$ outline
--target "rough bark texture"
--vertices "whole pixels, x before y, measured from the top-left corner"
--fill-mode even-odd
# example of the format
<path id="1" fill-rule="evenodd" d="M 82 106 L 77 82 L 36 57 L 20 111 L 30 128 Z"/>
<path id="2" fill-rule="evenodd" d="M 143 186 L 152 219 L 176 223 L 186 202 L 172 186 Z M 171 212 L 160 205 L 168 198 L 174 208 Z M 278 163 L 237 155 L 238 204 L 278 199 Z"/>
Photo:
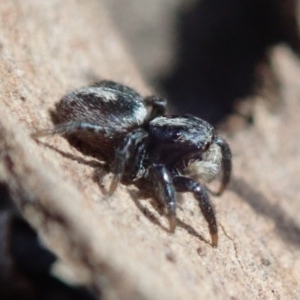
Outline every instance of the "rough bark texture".
<path id="1" fill-rule="evenodd" d="M 132 86 L 143 94 L 150 93 L 130 60 L 100 5 L 96 0 L 44 1 L 35 0 L 21 1 L 2 1 L 0 10 L 1 46 L 0 75 L 0 181 L 8 185 L 15 201 L 24 216 L 39 233 L 48 245 L 68 266 L 77 280 L 95 288 L 106 299 L 295 299 L 300 297 L 300 223 L 298 213 L 300 209 L 298 176 L 300 172 L 299 113 L 300 107 L 300 64 L 287 48 L 277 47 L 270 55 L 274 71 L 280 84 L 272 93 L 264 93 L 254 101 L 254 125 L 226 137 L 232 148 L 234 169 L 232 181 L 229 188 L 221 198 L 213 198 L 219 224 L 219 246 L 216 250 L 211 247 L 207 226 L 191 194 L 186 195 L 178 210 L 178 227 L 175 234 L 169 234 L 165 216 L 159 215 L 148 199 L 142 199 L 133 187 L 120 186 L 112 198 L 107 199 L 96 175 L 101 165 L 71 147 L 65 139 L 56 136 L 44 139 L 42 143 L 35 142 L 30 136 L 31 131 L 51 126 L 49 111 L 66 91 L 91 83 L 96 79 L 109 78 Z M 271 110 L 268 103 L 270 97 L 279 97 L 276 108 Z M 106 175 L 104 185 L 110 180 Z"/>

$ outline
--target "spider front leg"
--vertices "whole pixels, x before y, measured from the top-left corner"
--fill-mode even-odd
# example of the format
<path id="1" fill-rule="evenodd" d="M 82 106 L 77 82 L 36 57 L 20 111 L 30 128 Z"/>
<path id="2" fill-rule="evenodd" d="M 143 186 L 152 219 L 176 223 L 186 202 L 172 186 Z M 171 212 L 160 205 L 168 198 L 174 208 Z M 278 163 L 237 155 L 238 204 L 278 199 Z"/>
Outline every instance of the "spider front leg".
<path id="1" fill-rule="evenodd" d="M 209 197 L 204 187 L 199 183 L 189 178 L 182 176 L 177 176 L 173 178 L 173 183 L 176 191 L 181 192 L 190 192 L 194 194 L 194 196 L 199 203 L 200 208 L 203 215 L 208 224 L 210 232 L 213 247 L 217 247 L 218 241 L 218 230 L 215 215 L 209 199 Z"/>
<path id="2" fill-rule="evenodd" d="M 176 210 L 175 193 L 173 185 L 171 176 L 165 166 L 161 164 L 155 164 L 151 166 L 150 171 L 151 180 L 154 187 L 155 193 L 156 196 L 161 203 L 167 206 L 168 214 L 168 219 L 171 232 L 174 232 L 176 227 Z"/>
<path id="3" fill-rule="evenodd" d="M 112 195 L 125 172 L 125 168 L 127 164 L 133 160 L 135 165 L 141 165 L 137 162 L 137 158 L 141 155 L 139 148 L 144 150 L 142 141 L 148 136 L 146 131 L 142 129 L 136 129 L 128 134 L 119 148 L 115 152 L 114 165 L 113 170 L 114 176 L 111 183 L 109 190 L 109 194 Z M 133 173 L 134 168 L 132 166 L 128 166 L 131 172 L 129 173 Z M 136 170 L 137 174 L 139 170 Z"/>

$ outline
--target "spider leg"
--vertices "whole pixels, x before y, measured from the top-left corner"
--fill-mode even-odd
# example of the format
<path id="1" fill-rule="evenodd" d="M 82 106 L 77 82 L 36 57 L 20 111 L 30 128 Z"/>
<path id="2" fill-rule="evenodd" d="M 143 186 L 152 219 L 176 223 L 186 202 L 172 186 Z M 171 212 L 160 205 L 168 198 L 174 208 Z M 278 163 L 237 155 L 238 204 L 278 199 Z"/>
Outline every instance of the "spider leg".
<path id="1" fill-rule="evenodd" d="M 219 146 L 220 146 L 222 154 L 222 173 L 223 173 L 221 181 L 221 185 L 218 192 L 212 193 L 213 194 L 217 196 L 219 196 L 223 193 L 229 182 L 231 174 L 232 166 L 231 156 L 231 152 L 229 147 L 225 140 L 220 137 L 216 136 L 218 137 L 215 137 L 214 142 L 215 143 Z"/>
<path id="2" fill-rule="evenodd" d="M 145 101 L 146 106 L 150 106 L 152 109 L 150 115 L 150 120 L 158 116 L 163 116 L 165 113 L 167 102 L 165 99 L 152 95 L 153 96 L 148 96 L 144 98 L 144 103 Z"/>
<path id="3" fill-rule="evenodd" d="M 218 230 L 215 215 L 205 188 L 199 183 L 187 177 L 181 176 L 177 176 L 173 178 L 173 182 L 175 189 L 179 192 L 193 192 L 194 196 L 199 203 L 200 208 L 203 215 L 208 224 L 210 232 L 213 247 L 217 247 L 218 241 Z"/>
<path id="4" fill-rule="evenodd" d="M 109 133 L 109 129 L 102 126 L 97 125 L 81 121 L 73 121 L 75 122 L 70 122 L 59 124 L 54 127 L 50 129 L 41 130 L 33 133 L 32 136 L 34 138 L 38 138 L 44 136 L 57 134 L 62 135 L 69 134 L 82 131 L 87 131 L 97 133 L 101 133 L 104 135 L 108 135 Z"/>
<path id="5" fill-rule="evenodd" d="M 151 166 L 150 171 L 151 180 L 153 183 L 156 196 L 161 203 L 167 206 L 168 214 L 168 218 L 171 232 L 174 232 L 176 227 L 176 210 L 175 193 L 172 181 L 171 175 L 163 164 L 155 164 Z"/>
<path id="6" fill-rule="evenodd" d="M 139 166 L 136 161 L 136 157 L 133 157 L 136 153 L 139 157 L 140 155 L 139 150 L 136 150 L 139 145 L 148 135 L 146 131 L 142 129 L 136 129 L 128 134 L 119 148 L 115 151 L 115 155 L 113 171 L 114 175 L 109 190 L 109 194 L 112 195 L 121 179 L 124 174 L 126 165 L 129 161 L 133 159 L 134 163 Z M 132 174 L 133 168 L 129 166 Z"/>
<path id="7" fill-rule="evenodd" d="M 128 173 L 133 182 L 134 182 L 140 179 L 145 175 L 146 171 L 146 169 L 143 164 L 146 157 L 146 150 L 147 144 L 145 143 L 140 143 L 137 148 L 136 151 L 133 156 L 133 160 L 129 162 L 128 167 Z"/>

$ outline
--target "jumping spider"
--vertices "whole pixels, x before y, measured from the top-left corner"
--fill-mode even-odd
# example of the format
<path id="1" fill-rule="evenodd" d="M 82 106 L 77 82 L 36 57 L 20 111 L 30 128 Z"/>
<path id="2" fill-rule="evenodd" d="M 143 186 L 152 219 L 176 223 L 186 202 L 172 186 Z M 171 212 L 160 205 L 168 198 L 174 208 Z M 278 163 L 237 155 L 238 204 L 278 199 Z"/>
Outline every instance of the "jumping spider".
<path id="1" fill-rule="evenodd" d="M 141 180 L 145 181 L 152 190 L 156 199 L 166 206 L 171 231 L 174 232 L 176 225 L 176 201 L 175 192 L 192 192 L 198 202 L 203 215 L 208 224 L 212 241 L 212 245 L 216 247 L 218 242 L 218 231 L 215 215 L 211 205 L 205 184 L 215 179 L 218 173 L 222 170 L 221 186 L 215 195 L 221 195 L 229 182 L 231 171 L 231 153 L 228 144 L 221 138 L 216 135 L 212 126 L 203 120 L 192 115 L 177 116 L 171 115 L 165 116 L 166 101 L 156 96 L 150 96 L 143 98 L 133 89 L 112 81 L 102 81 L 96 84 L 76 90 L 64 96 L 56 106 L 57 117 L 59 122 L 53 129 L 39 131 L 32 135 L 36 137 L 55 134 L 66 135 L 74 135 L 80 140 L 102 155 L 109 166 L 114 176 L 110 186 L 110 195 L 114 192 L 119 182 L 124 179 L 132 183 Z"/>

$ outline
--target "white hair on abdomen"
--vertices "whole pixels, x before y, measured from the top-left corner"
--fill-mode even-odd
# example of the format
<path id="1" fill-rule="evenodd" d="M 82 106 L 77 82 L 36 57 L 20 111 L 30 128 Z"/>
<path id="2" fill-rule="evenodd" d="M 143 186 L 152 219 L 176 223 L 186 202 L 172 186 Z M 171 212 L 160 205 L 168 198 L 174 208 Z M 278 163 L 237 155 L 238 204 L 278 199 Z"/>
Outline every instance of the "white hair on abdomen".
<path id="1" fill-rule="evenodd" d="M 220 172 L 221 166 L 222 157 L 221 148 L 216 144 L 212 144 L 209 149 L 205 152 L 203 156 L 203 160 L 200 160 L 190 161 L 185 171 L 186 175 L 187 174 L 194 179 L 208 183 L 215 179 L 219 172 Z"/>
<path id="2" fill-rule="evenodd" d="M 76 94 L 85 95 L 92 97 L 100 98 L 103 102 L 117 101 L 118 99 L 118 95 L 113 91 L 109 89 L 106 89 L 102 87 L 96 87 L 92 86 L 92 87 L 83 88 L 76 91 Z"/>
<path id="3" fill-rule="evenodd" d="M 147 109 L 143 106 L 138 106 L 140 107 L 136 108 L 135 113 L 135 117 L 136 121 L 139 125 L 143 123 L 144 123 L 145 120 L 147 115 L 148 115 L 148 113 Z"/>

